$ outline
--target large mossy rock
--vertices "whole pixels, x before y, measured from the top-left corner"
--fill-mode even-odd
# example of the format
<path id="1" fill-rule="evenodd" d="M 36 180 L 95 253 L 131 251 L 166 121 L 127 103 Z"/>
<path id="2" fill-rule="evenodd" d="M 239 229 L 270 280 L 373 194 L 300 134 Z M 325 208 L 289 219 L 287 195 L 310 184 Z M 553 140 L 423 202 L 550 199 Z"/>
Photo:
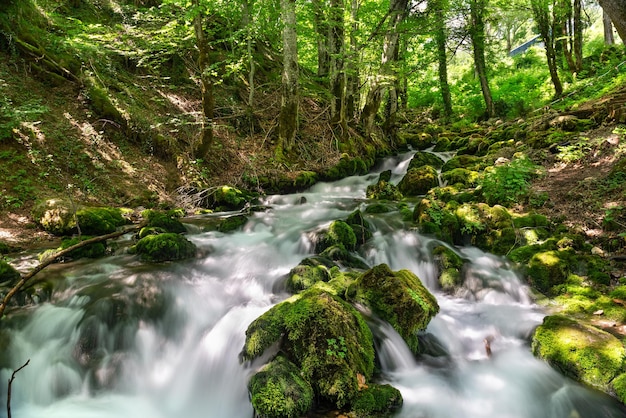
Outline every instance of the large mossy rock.
<path id="1" fill-rule="evenodd" d="M 86 235 L 104 235 L 114 232 L 117 228 L 126 224 L 127 220 L 122 216 L 122 212 L 120 208 L 98 207 L 84 207 L 77 211 L 76 216 L 81 232 Z"/>
<path id="2" fill-rule="evenodd" d="M 32 211 L 33 218 L 45 231 L 59 236 L 71 234 L 76 227 L 76 223 L 74 215 L 74 207 L 69 201 L 62 199 L 48 199 L 48 200 L 37 202 Z"/>
<path id="3" fill-rule="evenodd" d="M 447 292 L 453 292 L 461 286 L 463 281 L 461 270 L 464 264 L 464 261 L 458 254 L 448 247 L 444 245 L 440 245 L 433 249 L 433 254 L 437 262 L 439 269 L 439 282 L 441 289 Z"/>
<path id="4" fill-rule="evenodd" d="M 5 261 L 0 259 L 0 287 L 11 286 L 21 278 L 20 273 L 12 266 Z"/>
<path id="5" fill-rule="evenodd" d="M 301 377 L 299 368 L 283 356 L 279 355 L 251 378 L 248 385 L 250 393 L 251 402 L 258 417 L 269 418 L 297 418 L 303 416 L 313 406 L 314 394 L 313 389 L 309 383 Z"/>
<path id="6" fill-rule="evenodd" d="M 437 169 L 441 168 L 445 162 L 441 158 L 434 154 L 427 152 L 417 152 L 413 157 L 409 163 L 408 169 L 419 168 L 427 165 Z"/>
<path id="7" fill-rule="evenodd" d="M 373 235 L 372 230 L 372 226 L 363 216 L 360 210 L 356 210 L 349 215 L 345 222 L 352 228 L 356 238 L 356 243 L 358 247 L 368 241 Z"/>
<path id="8" fill-rule="evenodd" d="M 143 260 L 157 262 L 172 261 L 186 259 L 195 257 L 196 253 L 196 246 L 182 235 L 174 233 L 165 233 L 154 235 L 148 235 L 138 241 L 136 245 L 131 248 L 131 252 L 140 255 Z"/>
<path id="9" fill-rule="evenodd" d="M 356 249 L 357 241 L 356 235 L 352 227 L 344 221 L 336 220 L 331 223 L 327 229 L 319 231 L 313 235 L 312 239 L 315 245 L 315 252 L 320 253 L 329 248 L 336 245 L 342 245 L 347 251 L 353 251 Z"/>
<path id="10" fill-rule="evenodd" d="M 318 399 L 335 404 L 339 408 L 350 406 L 357 396 L 359 391 L 358 374 L 364 376 L 366 380 L 371 377 L 374 369 L 374 349 L 372 333 L 360 314 L 350 305 L 330 292 L 318 287 L 314 287 L 275 306 L 253 322 L 246 331 L 246 339 L 242 354 L 243 359 L 250 360 L 259 356 L 275 343 L 279 344 L 278 348 L 299 368 L 302 378 L 311 384 Z"/>
<path id="11" fill-rule="evenodd" d="M 531 285 L 543 293 L 550 293 L 553 287 L 565 283 L 570 272 L 570 264 L 572 253 L 569 251 L 551 250 L 549 251 L 542 251 L 535 254 L 531 257 L 528 263 L 527 273 Z"/>
<path id="12" fill-rule="evenodd" d="M 335 267 L 336 265 L 333 261 L 325 257 L 316 256 L 303 259 L 299 265 L 293 268 L 288 275 L 286 285 L 288 291 L 295 293 L 308 289 L 318 282 L 328 282 L 331 278 L 331 268 Z"/>
<path id="13" fill-rule="evenodd" d="M 173 233 L 177 234 L 186 232 L 186 228 L 179 219 L 182 214 L 178 211 L 170 211 L 164 212 L 152 210 L 147 210 L 142 212 L 143 218 L 147 220 L 147 228 L 157 229 L 163 232 Z M 140 236 L 145 235 L 140 232 Z"/>
<path id="14" fill-rule="evenodd" d="M 417 196 L 424 195 L 431 189 L 439 185 L 437 169 L 430 166 L 423 166 L 418 168 L 409 169 L 398 185 L 398 188 L 401 193 L 406 196 Z"/>
<path id="15" fill-rule="evenodd" d="M 387 384 L 383 385 L 373 384 L 360 392 L 353 406 L 352 410 L 356 413 L 359 418 L 378 418 L 391 416 L 392 413 L 402 406 L 403 400 L 399 390 Z"/>
<path id="16" fill-rule="evenodd" d="M 439 311 L 439 306 L 436 299 L 421 282 L 417 276 L 408 270 L 402 270 L 394 272 L 384 263 L 369 270 L 358 279 L 356 285 L 358 291 L 357 300 L 370 307 L 377 316 L 390 323 L 403 338 L 411 350 L 417 354 L 420 350 L 417 336 L 418 332 L 424 330 L 430 321 Z"/>
<path id="17" fill-rule="evenodd" d="M 254 199 L 254 196 L 249 192 L 227 185 L 223 185 L 214 189 L 208 194 L 203 202 L 203 206 L 218 211 L 226 211 L 242 209 L 247 203 Z"/>
<path id="18" fill-rule="evenodd" d="M 625 371 L 624 364 L 626 357 L 626 350 L 620 340 L 606 332 L 594 327 L 560 315 L 545 317 L 543 323 L 536 329 L 532 343 L 532 350 L 535 355 L 543 359 L 560 372 L 574 379 L 606 392 L 612 392 L 611 382 Z M 618 387 L 622 384 L 618 380 Z"/>
<path id="19" fill-rule="evenodd" d="M 80 226 L 80 232 L 87 235 L 102 235 L 114 232 L 119 227 L 124 225 L 128 222 L 122 215 L 122 210 L 118 208 L 102 207 L 90 207 L 78 206 L 64 199 L 49 199 L 36 204 L 32 212 L 33 219 L 46 231 L 58 236 L 69 235 L 77 231 Z"/>

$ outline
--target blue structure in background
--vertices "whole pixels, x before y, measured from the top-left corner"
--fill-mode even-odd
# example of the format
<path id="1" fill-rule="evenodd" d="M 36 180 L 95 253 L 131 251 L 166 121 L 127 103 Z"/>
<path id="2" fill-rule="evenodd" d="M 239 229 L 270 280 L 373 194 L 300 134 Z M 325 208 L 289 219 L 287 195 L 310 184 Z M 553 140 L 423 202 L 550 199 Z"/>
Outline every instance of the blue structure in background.
<path id="1" fill-rule="evenodd" d="M 532 46 L 538 43 L 541 43 L 540 35 L 536 35 L 535 37 L 511 50 L 508 54 L 511 57 L 518 55 L 525 52 L 527 50 Z"/>

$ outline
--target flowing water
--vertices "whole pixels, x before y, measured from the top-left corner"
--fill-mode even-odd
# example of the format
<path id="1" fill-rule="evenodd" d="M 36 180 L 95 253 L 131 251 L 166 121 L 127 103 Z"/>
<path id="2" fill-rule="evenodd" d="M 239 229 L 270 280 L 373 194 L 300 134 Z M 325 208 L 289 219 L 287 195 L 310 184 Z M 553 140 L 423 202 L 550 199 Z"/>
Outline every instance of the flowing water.
<path id="1" fill-rule="evenodd" d="M 120 239 L 116 255 L 97 260 L 81 261 L 45 269 L 39 276 L 54 284 L 51 300 L 14 317 L 2 324 L 10 335 L 10 345 L 0 355 L 0 382 L 7 382 L 12 372 L 30 358 L 30 364 L 17 374 L 13 384 L 11 405 L 14 418 L 239 418 L 253 417 L 245 383 L 266 358 L 244 367 L 238 360 L 247 327 L 253 320 L 285 297 L 281 284 L 285 274 L 313 251 L 307 233 L 366 206 L 365 187 L 377 180 L 377 173 L 317 184 L 305 193 L 268 197 L 264 203 L 272 209 L 253 214 L 243 231 L 227 234 L 202 231 L 203 217 L 188 219 L 190 237 L 203 255 L 195 260 L 165 264 L 144 264 L 124 251 L 129 237 Z M 420 339 L 429 354 L 415 358 L 389 324 L 372 322 L 384 380 L 401 390 L 405 402 L 398 417 L 456 418 L 460 417 L 529 418 L 624 417 L 626 412 L 614 399 L 571 382 L 531 355 L 528 339 L 545 314 L 532 302 L 524 285 L 505 261 L 470 247 L 457 250 L 466 261 L 464 288 L 453 298 L 438 291 L 431 249 L 437 242 L 406 227 L 398 215 L 366 215 L 377 228 L 373 238 L 361 249 L 360 257 L 370 266 L 386 262 L 393 270 L 408 269 L 416 273 L 437 297 L 442 309 Z M 405 172 L 411 153 L 387 160 L 378 170 L 392 169 L 394 182 Z M 0 400 L 6 404 L 6 389 L 0 385 Z M 490 356 L 484 344 L 490 342 Z"/>

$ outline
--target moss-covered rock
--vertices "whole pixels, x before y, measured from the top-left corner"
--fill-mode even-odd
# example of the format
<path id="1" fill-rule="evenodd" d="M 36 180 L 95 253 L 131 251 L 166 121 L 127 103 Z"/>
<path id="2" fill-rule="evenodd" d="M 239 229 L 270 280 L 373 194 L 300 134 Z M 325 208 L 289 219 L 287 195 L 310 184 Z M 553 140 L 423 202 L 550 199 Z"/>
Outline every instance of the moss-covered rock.
<path id="1" fill-rule="evenodd" d="M 465 169 L 466 168 L 456 168 L 445 172 L 443 172 L 441 176 L 444 181 L 451 185 L 460 185 L 463 187 L 475 187 L 478 183 L 480 176 L 478 172 Z"/>
<path id="2" fill-rule="evenodd" d="M 434 154 L 427 152 L 417 152 L 413 157 L 409 163 L 408 169 L 419 168 L 427 165 L 437 169 L 441 168 L 445 162 L 441 158 Z"/>
<path id="3" fill-rule="evenodd" d="M 374 203 L 367 205 L 365 209 L 365 213 L 370 214 L 376 214 L 387 213 L 392 212 L 396 210 L 395 206 L 389 203 L 377 202 L 378 203 Z"/>
<path id="4" fill-rule="evenodd" d="M 117 228 L 126 224 L 127 222 L 119 208 L 99 207 L 86 207 L 79 209 L 76 213 L 76 217 L 82 233 L 88 235 L 102 235 L 114 232 Z"/>
<path id="5" fill-rule="evenodd" d="M 356 210 L 349 215 L 346 219 L 345 222 L 352 228 L 357 240 L 356 242 L 357 246 L 362 245 L 372 237 L 372 227 L 370 223 L 364 218 L 360 210 Z"/>
<path id="6" fill-rule="evenodd" d="M 626 404 L 626 372 L 621 374 L 612 381 L 611 386 L 612 391 L 615 395 L 622 403 Z"/>
<path id="7" fill-rule="evenodd" d="M 383 385 L 377 384 L 372 384 L 360 392 L 353 405 L 352 410 L 360 418 L 370 418 L 387 417 L 392 415 L 394 411 L 401 407 L 403 402 L 402 396 L 399 390 L 387 384 Z"/>
<path id="8" fill-rule="evenodd" d="M 71 234 L 76 226 L 76 221 L 74 215 L 75 208 L 70 201 L 62 199 L 48 199 L 36 203 L 32 211 L 32 215 L 35 222 L 39 224 L 44 230 L 58 236 L 67 235 Z"/>
<path id="9" fill-rule="evenodd" d="M 624 360 L 626 356 L 626 351 L 622 343 L 614 336 L 597 328 L 560 315 L 555 315 L 544 318 L 543 324 L 537 328 L 533 337 L 532 346 L 533 353 L 546 361 L 556 369 L 574 379 L 585 383 L 600 390 L 609 391 L 611 387 L 611 381 L 624 372 Z"/>
<path id="10" fill-rule="evenodd" d="M 283 356 L 279 355 L 251 378 L 248 385 L 251 402 L 258 417 L 267 418 L 295 418 L 303 416 L 313 405 L 314 393 L 313 389 L 309 383 L 301 377 L 299 368 Z"/>
<path id="11" fill-rule="evenodd" d="M 321 175 L 322 179 L 327 180 L 335 180 L 355 175 L 362 175 L 367 173 L 369 169 L 368 164 L 362 159 L 358 157 L 351 157 L 347 154 L 343 154 L 339 162 Z"/>
<path id="12" fill-rule="evenodd" d="M 440 245 L 433 249 L 433 254 L 437 262 L 439 269 L 439 283 L 443 291 L 452 292 L 462 285 L 462 277 L 461 272 L 464 262 L 462 258 L 455 252 L 446 246 Z"/>
<path id="13" fill-rule="evenodd" d="M 417 332 L 425 329 L 432 317 L 440 310 L 436 298 L 426 289 L 417 276 L 408 270 L 402 270 L 394 272 L 384 263 L 369 270 L 358 279 L 356 285 L 358 289 L 357 300 L 370 307 L 377 316 L 391 324 L 407 343 L 412 352 L 419 353 Z"/>
<path id="14" fill-rule="evenodd" d="M 369 199 L 386 200 L 397 201 L 402 199 L 403 197 L 397 186 L 384 180 L 379 180 L 376 184 L 367 186 L 366 193 L 366 197 Z"/>
<path id="15" fill-rule="evenodd" d="M 72 259 L 87 258 L 96 258 L 103 257 L 106 253 L 107 247 L 105 242 L 98 242 L 86 245 L 73 251 L 65 256 Z M 62 239 L 61 246 L 56 249 L 43 252 L 40 257 L 42 260 L 58 251 L 64 250 L 81 242 L 93 238 L 90 236 L 80 236 L 82 237 L 77 237 Z"/>
<path id="16" fill-rule="evenodd" d="M 246 191 L 228 185 L 224 185 L 213 189 L 211 193 L 208 194 L 203 202 L 203 206 L 218 211 L 240 210 L 250 201 L 254 198 L 252 194 Z"/>
<path id="17" fill-rule="evenodd" d="M 353 228 L 344 221 L 336 220 L 329 225 L 328 229 L 320 231 L 313 235 L 312 240 L 315 245 L 315 251 L 319 253 L 332 246 L 341 245 L 351 252 L 356 248 L 357 238 L 353 229 Z"/>
<path id="18" fill-rule="evenodd" d="M 566 281 L 569 270 L 569 261 L 570 257 L 568 252 L 562 251 L 556 251 L 552 250 L 539 252 L 533 255 L 529 261 L 527 273 L 531 284 L 537 289 L 542 292 L 547 293 L 551 291 L 552 287 L 563 283 Z"/>
<path id="19" fill-rule="evenodd" d="M 19 272 L 12 266 L 5 261 L 0 259 L 0 287 L 8 286 L 12 286 L 12 284 L 21 278 Z"/>
<path id="20" fill-rule="evenodd" d="M 458 155 L 453 157 L 444 164 L 441 169 L 442 172 L 446 172 L 452 170 L 456 168 L 464 168 L 471 171 L 480 171 L 487 166 L 487 163 L 485 162 L 483 157 L 481 157 L 470 155 Z"/>
<path id="21" fill-rule="evenodd" d="M 403 195 L 408 196 L 415 196 L 424 195 L 432 188 L 438 186 L 438 174 L 436 169 L 430 166 L 424 166 L 408 170 L 407 172 L 398 185 L 398 188 Z"/>
<path id="22" fill-rule="evenodd" d="M 218 225 L 217 230 L 224 233 L 231 232 L 239 229 L 247 223 L 248 219 L 245 215 L 235 215 L 224 218 L 220 221 Z"/>
<path id="23" fill-rule="evenodd" d="M 345 247 L 343 244 L 335 244 L 325 249 L 325 250 L 320 253 L 320 256 L 325 257 L 337 263 L 345 268 L 358 269 L 364 270 L 369 267 L 363 260 L 354 255 L 349 251 Z"/>
<path id="24" fill-rule="evenodd" d="M 430 147 L 433 143 L 433 136 L 430 134 L 425 132 L 421 133 L 417 133 L 407 132 L 402 131 L 398 133 L 398 136 L 402 142 L 410 145 L 414 149 L 422 150 Z"/>
<path id="25" fill-rule="evenodd" d="M 314 256 L 302 260 L 299 265 L 293 268 L 288 274 L 286 285 L 288 291 L 292 293 L 297 293 L 311 287 L 316 283 L 321 281 L 328 282 L 331 278 L 330 269 L 336 264 L 327 258 L 319 256 Z"/>
<path id="26" fill-rule="evenodd" d="M 131 252 L 140 255 L 143 260 L 156 262 L 173 261 L 196 257 L 196 246 L 182 235 L 173 233 L 164 233 L 156 235 L 149 235 L 139 240 L 135 246 L 131 247 Z"/>
<path id="27" fill-rule="evenodd" d="M 172 211 L 164 212 L 152 210 L 147 210 L 142 212 L 142 217 L 148 221 L 147 227 L 158 228 L 164 231 L 177 234 L 186 232 L 186 228 L 179 219 L 180 213 L 176 211 Z"/>
<path id="28" fill-rule="evenodd" d="M 341 408 L 351 404 L 359 393 L 358 373 L 368 379 L 372 376 L 374 368 L 374 346 L 371 332 L 359 313 L 350 305 L 336 296 L 316 286 L 275 306 L 253 322 L 246 332 L 246 339 L 242 354 L 243 358 L 248 360 L 256 358 L 275 343 L 279 342 L 279 348 L 300 370 L 301 375 L 314 389 L 316 396 Z"/>
<path id="29" fill-rule="evenodd" d="M 460 234 L 459 221 L 454 211 L 458 206 L 449 203 L 447 204 L 431 197 L 428 197 L 421 200 L 419 204 L 415 207 L 413 214 L 413 219 L 417 222 L 421 232 L 427 234 L 433 235 L 442 240 L 451 243 L 460 243 Z"/>

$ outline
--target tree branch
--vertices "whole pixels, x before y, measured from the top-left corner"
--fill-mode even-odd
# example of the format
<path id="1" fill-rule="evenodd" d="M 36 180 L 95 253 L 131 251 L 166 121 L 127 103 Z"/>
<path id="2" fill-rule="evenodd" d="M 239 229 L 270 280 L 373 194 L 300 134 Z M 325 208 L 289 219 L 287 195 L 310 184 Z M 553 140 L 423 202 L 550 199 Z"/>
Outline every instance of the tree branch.
<path id="1" fill-rule="evenodd" d="M 12 384 L 15 378 L 15 375 L 29 364 L 30 360 L 28 358 L 27 362 L 12 373 L 11 377 L 8 382 L 7 401 L 7 418 L 11 418 L 11 405 L 10 407 L 11 399 L 11 392 Z"/>
<path id="2" fill-rule="evenodd" d="M 21 278 L 13 288 L 5 295 L 4 299 L 0 304 L 0 318 L 1 320 L 7 305 L 11 298 L 34 276 L 49 265 L 54 263 L 56 259 L 66 255 L 77 249 L 96 243 L 104 241 L 108 239 L 116 238 L 127 233 L 141 229 L 148 223 L 147 221 L 119 231 L 85 240 L 51 255 L 42 260 L 34 269 L 25 275 L 22 275 Z"/>

